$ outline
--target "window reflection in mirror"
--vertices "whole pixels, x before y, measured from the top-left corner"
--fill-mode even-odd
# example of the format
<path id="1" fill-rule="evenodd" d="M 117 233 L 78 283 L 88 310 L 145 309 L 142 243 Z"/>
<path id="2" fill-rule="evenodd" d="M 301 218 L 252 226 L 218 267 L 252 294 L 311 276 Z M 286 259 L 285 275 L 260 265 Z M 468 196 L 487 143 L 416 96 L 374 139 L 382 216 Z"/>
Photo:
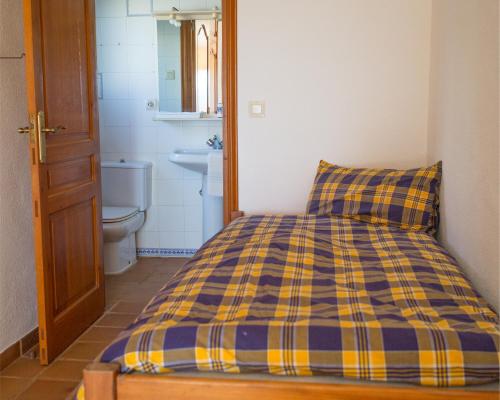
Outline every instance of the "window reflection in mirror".
<path id="1" fill-rule="evenodd" d="M 215 114 L 222 97 L 221 74 L 221 53 L 222 25 L 221 21 L 211 20 L 185 20 L 175 24 L 168 20 L 157 20 L 158 37 L 159 89 L 159 111 L 164 112 L 198 112 L 210 114 Z"/>

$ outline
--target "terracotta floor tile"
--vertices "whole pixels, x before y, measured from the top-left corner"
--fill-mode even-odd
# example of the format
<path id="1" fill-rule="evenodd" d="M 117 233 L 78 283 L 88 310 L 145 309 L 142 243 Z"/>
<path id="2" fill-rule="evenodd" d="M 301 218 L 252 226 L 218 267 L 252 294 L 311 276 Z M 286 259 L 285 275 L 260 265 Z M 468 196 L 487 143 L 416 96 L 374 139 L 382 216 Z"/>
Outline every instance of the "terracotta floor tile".
<path id="1" fill-rule="evenodd" d="M 19 396 L 16 400 L 64 400 L 68 397 L 78 384 L 77 382 L 67 381 L 36 380 L 30 387 Z"/>
<path id="2" fill-rule="evenodd" d="M 87 361 L 78 361 L 60 360 L 56 360 L 43 371 L 37 378 L 39 380 L 63 380 L 79 382 L 83 378 L 82 373 L 83 370 L 88 363 Z"/>
<path id="3" fill-rule="evenodd" d="M 118 282 L 127 282 L 138 283 L 148 278 L 153 272 L 145 270 L 143 272 L 140 268 L 140 266 L 138 266 L 122 274 L 118 275 L 114 277 L 113 281 Z"/>
<path id="4" fill-rule="evenodd" d="M 158 285 L 158 289 L 159 288 L 165 285 L 175 274 L 178 270 L 174 268 L 171 272 L 167 273 L 157 273 L 152 275 L 148 278 L 140 283 L 139 286 L 146 285 Z"/>
<path id="5" fill-rule="evenodd" d="M 135 314 L 125 314 L 111 313 L 107 313 L 93 325 L 96 325 L 94 326 L 107 327 L 125 328 L 135 320 L 136 316 Z"/>
<path id="6" fill-rule="evenodd" d="M 109 311 L 112 308 L 121 300 L 115 299 L 106 299 L 105 310 L 105 312 Z"/>
<path id="7" fill-rule="evenodd" d="M 145 257 L 139 258 L 137 265 L 133 268 L 142 268 L 171 266 L 179 266 L 184 264 L 189 258 L 176 257 L 168 258 L 154 258 Z"/>
<path id="8" fill-rule="evenodd" d="M 31 379 L 25 378 L 16 378 L 0 377 L 0 399 L 5 400 L 12 400 L 23 391 L 28 387 L 31 382 Z"/>
<path id="9" fill-rule="evenodd" d="M 101 327 L 97 327 L 93 326 L 83 334 L 78 340 L 88 342 L 104 342 L 108 343 L 112 341 L 122 330 L 121 328 Z"/>
<path id="10" fill-rule="evenodd" d="M 162 266 L 165 266 L 180 267 L 184 265 L 189 259 L 190 258 L 183 258 L 174 257 L 170 258 L 163 258 L 159 260 L 162 260 L 158 263 Z"/>
<path id="11" fill-rule="evenodd" d="M 0 376 L 4 376 L 26 378 L 30 378 L 35 377 L 39 373 L 47 367 L 41 366 L 38 359 L 30 359 L 25 357 L 21 357 L 9 366 L 0 372 Z"/>
<path id="12" fill-rule="evenodd" d="M 141 292 L 142 284 L 132 283 L 134 284 L 128 283 L 124 283 L 124 284 L 112 287 L 106 287 L 106 296 L 111 299 L 114 298 L 125 300 L 130 296 Z"/>
<path id="13" fill-rule="evenodd" d="M 141 302 L 145 305 L 152 299 L 157 292 L 157 290 L 151 291 L 152 292 L 146 291 L 141 291 L 137 290 L 137 291 L 130 293 L 127 295 L 122 297 L 121 300 L 124 301 L 134 302 L 141 303 Z"/>
<path id="14" fill-rule="evenodd" d="M 119 313 L 138 314 L 143 310 L 147 303 L 147 301 L 135 302 L 119 301 L 114 307 L 110 309 L 110 312 L 115 313 Z"/>
<path id="15" fill-rule="evenodd" d="M 68 359 L 76 360 L 93 361 L 108 344 L 104 342 L 76 342 L 67 350 L 63 354 L 60 358 L 65 360 Z"/>

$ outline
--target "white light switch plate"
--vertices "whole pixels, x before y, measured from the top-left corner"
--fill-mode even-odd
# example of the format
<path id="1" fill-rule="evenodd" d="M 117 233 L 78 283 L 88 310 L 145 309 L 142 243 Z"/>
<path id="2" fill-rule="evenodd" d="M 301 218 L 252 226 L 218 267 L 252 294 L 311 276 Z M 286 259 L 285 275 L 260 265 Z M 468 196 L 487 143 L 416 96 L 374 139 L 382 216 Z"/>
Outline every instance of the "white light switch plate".
<path id="1" fill-rule="evenodd" d="M 263 101 L 250 101 L 249 104 L 249 111 L 250 117 L 255 118 L 261 118 L 265 117 L 265 102 Z"/>

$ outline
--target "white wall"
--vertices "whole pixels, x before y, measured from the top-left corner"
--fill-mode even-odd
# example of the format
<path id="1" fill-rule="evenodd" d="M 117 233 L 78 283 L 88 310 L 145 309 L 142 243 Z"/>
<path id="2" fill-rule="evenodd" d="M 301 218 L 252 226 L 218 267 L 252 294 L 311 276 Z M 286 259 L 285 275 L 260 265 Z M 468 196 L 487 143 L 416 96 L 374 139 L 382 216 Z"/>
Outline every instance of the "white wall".
<path id="1" fill-rule="evenodd" d="M 389 167 L 414 167 L 427 163 L 427 127 L 431 0 L 316 0 L 310 3 L 299 0 L 241 0 L 238 5 L 239 109 L 239 175 L 240 209 L 246 212 L 304 212 L 319 159 L 346 165 Z M 267 114 L 264 119 L 251 119 L 248 115 L 249 100 L 266 100 Z"/>
<path id="2" fill-rule="evenodd" d="M 150 14 L 145 16 L 127 16 L 127 0 L 96 0 L 98 58 L 97 62 L 98 72 L 102 74 L 103 98 L 99 100 L 101 147 L 102 160 L 117 160 L 122 159 L 151 161 L 153 165 L 153 205 L 147 214 L 147 222 L 138 234 L 138 246 L 143 255 L 178 255 L 180 250 L 189 255 L 202 244 L 202 205 L 199 191 L 202 185 L 201 174 L 191 172 L 168 161 L 168 154 L 176 148 L 204 148 L 206 140 L 214 134 L 222 135 L 221 121 L 153 122 L 154 111 L 146 111 L 146 99 L 158 99 L 158 66 L 156 62 L 157 42 L 154 19 L 149 8 L 149 1 L 132 0 L 128 11 L 137 14 Z M 199 0 L 166 1 L 156 0 L 155 5 L 160 9 L 175 6 L 184 9 L 200 9 L 213 1 Z"/>
<path id="3" fill-rule="evenodd" d="M 24 81 L 25 77 L 24 60 L 0 60 L 0 241 L 0 352 L 18 340 L 37 326 L 36 290 L 32 230 L 30 165 L 29 167 L 28 137 L 17 134 L 16 129 L 27 124 L 27 107 Z M 23 27 L 22 2 L 15 0 L 1 0 L 0 5 L 0 55 L 19 55 L 23 50 Z"/>
<path id="4" fill-rule="evenodd" d="M 499 309 L 499 275 L 500 269 L 499 246 L 500 242 L 499 227 L 499 27 L 499 4 L 497 0 L 433 0 L 430 114 L 429 123 L 429 162 L 443 159 L 442 218 L 441 238 L 444 244 L 458 260 L 482 294 Z"/>

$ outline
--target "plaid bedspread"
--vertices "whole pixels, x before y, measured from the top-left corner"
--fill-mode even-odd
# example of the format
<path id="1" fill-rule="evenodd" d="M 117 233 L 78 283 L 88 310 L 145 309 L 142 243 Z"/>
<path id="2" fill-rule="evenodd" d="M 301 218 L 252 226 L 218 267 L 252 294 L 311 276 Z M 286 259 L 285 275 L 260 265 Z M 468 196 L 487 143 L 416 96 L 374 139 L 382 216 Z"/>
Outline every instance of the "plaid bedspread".
<path id="1" fill-rule="evenodd" d="M 311 375 L 322 374 L 377 381 L 400 381 L 432 386 L 458 386 L 491 382 L 499 379 L 499 335 L 497 315 L 475 291 L 454 260 L 429 234 L 405 231 L 336 217 L 316 217 L 311 215 L 269 216 L 241 217 L 206 244 L 158 294 L 135 321 L 102 353 L 101 362 L 120 362 L 123 372 L 140 371 L 148 373 L 194 370 L 236 373 L 257 372 L 284 375 Z"/>

